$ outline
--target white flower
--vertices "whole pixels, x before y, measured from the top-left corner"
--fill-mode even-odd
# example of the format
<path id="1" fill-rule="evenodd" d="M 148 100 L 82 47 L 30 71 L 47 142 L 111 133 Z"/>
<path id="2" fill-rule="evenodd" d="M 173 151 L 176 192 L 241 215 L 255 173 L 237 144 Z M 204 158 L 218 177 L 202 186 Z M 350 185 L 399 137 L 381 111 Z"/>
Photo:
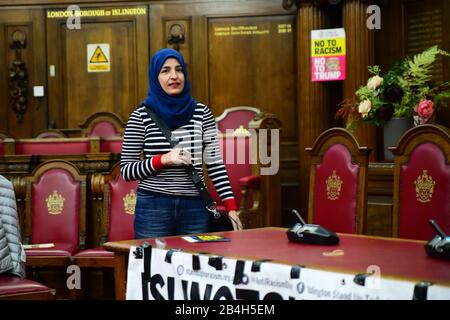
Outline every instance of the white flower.
<path id="1" fill-rule="evenodd" d="M 359 104 L 358 110 L 360 114 L 361 113 L 363 118 L 367 117 L 368 114 L 372 107 L 372 104 L 370 100 L 367 99 L 363 101 Z"/>
<path id="2" fill-rule="evenodd" d="M 367 88 L 370 90 L 374 90 L 378 88 L 382 84 L 383 80 L 383 78 L 377 75 L 370 78 L 367 83 Z"/>

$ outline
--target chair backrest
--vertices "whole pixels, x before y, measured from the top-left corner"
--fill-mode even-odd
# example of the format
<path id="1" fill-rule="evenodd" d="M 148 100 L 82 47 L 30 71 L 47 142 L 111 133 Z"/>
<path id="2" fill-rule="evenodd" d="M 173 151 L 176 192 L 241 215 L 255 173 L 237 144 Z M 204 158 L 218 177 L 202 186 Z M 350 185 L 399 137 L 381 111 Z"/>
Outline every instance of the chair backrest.
<path id="1" fill-rule="evenodd" d="M 361 147 L 355 137 L 348 130 L 341 128 L 332 128 L 325 131 L 318 137 L 310 148 L 306 148 L 311 157 L 311 164 L 309 188 L 308 219 L 310 223 L 319 224 L 336 232 L 351 233 L 364 233 L 367 205 L 367 173 L 369 149 L 365 147 Z"/>
<path id="2" fill-rule="evenodd" d="M 238 106 L 225 109 L 221 115 L 215 118 L 216 123 L 219 133 L 219 143 L 220 149 L 229 178 L 232 189 L 235 196 L 236 205 L 240 205 L 241 197 L 240 178 L 252 175 L 252 165 L 250 161 L 250 135 L 246 129 L 248 129 L 249 122 L 254 119 L 256 115 L 260 113 L 259 108 L 244 106 Z M 219 195 L 212 186 L 211 181 L 207 180 L 208 188 L 214 200 L 220 205 L 222 204 Z"/>
<path id="3" fill-rule="evenodd" d="M 58 130 L 45 130 L 47 131 L 43 131 L 38 134 L 37 134 L 35 138 L 38 139 L 57 138 L 67 138 L 67 136 L 62 132 Z"/>
<path id="4" fill-rule="evenodd" d="M 47 243 L 64 244 L 69 251 L 76 252 L 79 248 L 84 246 L 85 230 L 86 198 L 86 176 L 80 174 L 77 168 L 69 162 L 61 160 L 52 160 L 43 163 L 37 166 L 29 178 L 27 184 L 25 231 L 25 242 L 38 243 Z"/>
<path id="5" fill-rule="evenodd" d="M 217 125 L 219 131 L 225 134 L 227 129 L 237 129 L 241 127 L 248 128 L 249 123 L 256 115 L 260 113 L 260 111 L 258 108 L 246 106 L 238 106 L 225 109 L 223 113 L 219 116 L 215 118 Z"/>
<path id="6" fill-rule="evenodd" d="M 236 203 L 239 207 L 241 203 L 242 193 L 241 195 L 240 180 L 241 178 L 251 176 L 252 174 L 252 163 L 250 157 L 250 135 L 240 134 L 242 135 L 219 135 L 219 144 L 222 156 L 229 179 Z M 223 204 L 219 196 L 212 184 L 212 182 L 208 179 L 208 189 L 212 197 L 218 205 Z M 247 207 L 252 204 L 246 204 Z"/>
<path id="7" fill-rule="evenodd" d="M 109 176 L 107 176 L 104 186 L 104 209 L 107 227 L 103 231 L 108 233 L 102 237 L 102 242 L 107 241 L 117 241 L 134 239 L 134 216 L 136 201 L 136 194 L 138 185 L 138 181 L 125 181 L 120 173 L 120 164 L 118 163 L 112 168 Z"/>
<path id="8" fill-rule="evenodd" d="M 435 125 L 420 125 L 409 130 L 401 137 L 396 147 L 389 149 L 393 151 L 395 164 L 394 177 L 393 236 L 407 238 L 429 240 L 437 234 L 429 224 L 428 220 L 433 218 L 445 233 L 450 235 L 450 130 L 446 127 Z"/>
<path id="9" fill-rule="evenodd" d="M 99 112 L 93 114 L 86 119 L 84 123 L 79 124 L 79 126 L 82 130 L 82 136 L 98 136 L 103 137 L 122 136 L 126 125 L 119 115 L 109 112 Z"/>

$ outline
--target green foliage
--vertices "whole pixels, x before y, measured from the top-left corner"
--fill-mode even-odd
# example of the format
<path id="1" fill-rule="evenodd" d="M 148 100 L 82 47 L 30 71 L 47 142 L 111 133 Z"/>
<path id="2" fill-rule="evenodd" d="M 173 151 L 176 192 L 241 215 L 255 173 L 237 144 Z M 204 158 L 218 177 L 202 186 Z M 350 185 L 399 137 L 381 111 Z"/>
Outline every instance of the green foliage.
<path id="1" fill-rule="evenodd" d="M 439 56 L 444 56 L 449 57 L 450 53 L 440 49 L 436 46 L 432 46 L 424 51 L 412 57 L 408 57 L 397 63 L 383 76 L 382 76 L 380 67 L 376 65 L 368 67 L 369 72 L 373 75 L 368 81 L 366 85 L 360 87 L 355 93 L 356 102 L 341 104 L 341 108 L 356 108 L 356 110 L 338 110 L 336 115 L 342 117 L 347 115 L 351 115 L 351 125 L 354 126 L 354 121 L 360 119 L 366 122 L 381 125 L 392 117 L 413 117 L 416 113 L 416 108 L 421 101 L 428 100 L 433 101 L 435 108 L 446 107 L 446 99 L 450 99 L 450 81 L 433 88 L 431 85 L 433 66 Z M 347 124 L 349 119 L 346 117 Z"/>

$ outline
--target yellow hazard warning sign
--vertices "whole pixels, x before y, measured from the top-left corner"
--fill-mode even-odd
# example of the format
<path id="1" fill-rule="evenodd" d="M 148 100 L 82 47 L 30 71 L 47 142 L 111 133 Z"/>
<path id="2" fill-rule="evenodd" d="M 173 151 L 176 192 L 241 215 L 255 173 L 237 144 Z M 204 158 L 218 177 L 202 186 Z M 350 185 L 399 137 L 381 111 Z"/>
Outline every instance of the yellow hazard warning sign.
<path id="1" fill-rule="evenodd" d="M 110 48 L 109 44 L 87 44 L 87 72 L 110 72 Z"/>

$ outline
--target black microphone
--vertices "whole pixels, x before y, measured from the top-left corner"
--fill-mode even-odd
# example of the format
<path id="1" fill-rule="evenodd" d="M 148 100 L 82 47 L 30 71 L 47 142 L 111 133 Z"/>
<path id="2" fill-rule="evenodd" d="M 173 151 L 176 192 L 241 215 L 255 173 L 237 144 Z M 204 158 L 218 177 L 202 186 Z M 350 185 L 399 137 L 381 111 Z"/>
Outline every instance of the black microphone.
<path id="1" fill-rule="evenodd" d="M 443 231 L 437 224 L 433 219 L 429 219 L 429 222 L 439 236 L 441 236 L 442 239 L 445 239 L 447 237 L 445 233 Z"/>
<path id="2" fill-rule="evenodd" d="M 307 224 L 303 219 L 297 210 L 293 209 L 292 212 L 297 216 L 301 223 L 297 223 L 293 226 L 287 231 L 287 235 L 288 239 L 292 242 L 313 244 L 328 245 L 335 245 L 339 243 L 339 238 L 336 233 L 323 227 L 319 225 L 313 224 Z"/>

